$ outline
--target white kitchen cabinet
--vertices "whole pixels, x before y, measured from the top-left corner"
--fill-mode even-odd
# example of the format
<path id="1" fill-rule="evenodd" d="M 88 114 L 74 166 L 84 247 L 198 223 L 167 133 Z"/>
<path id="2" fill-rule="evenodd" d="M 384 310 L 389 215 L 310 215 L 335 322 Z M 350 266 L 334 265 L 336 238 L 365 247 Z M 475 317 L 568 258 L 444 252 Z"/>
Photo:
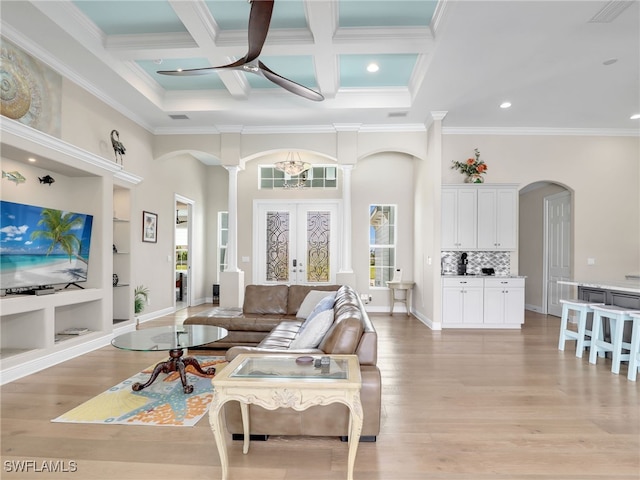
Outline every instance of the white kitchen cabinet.
<path id="1" fill-rule="evenodd" d="M 472 188 L 444 187 L 442 190 L 442 195 L 441 199 L 442 207 L 441 227 L 442 235 L 442 249 L 447 250 L 466 250 L 475 249 L 477 245 L 477 190 Z"/>
<path id="2" fill-rule="evenodd" d="M 518 193 L 516 187 L 506 186 L 493 188 L 479 188 L 477 194 L 478 227 L 477 246 L 479 250 L 515 250 L 517 245 L 517 207 Z"/>
<path id="3" fill-rule="evenodd" d="M 465 184 L 446 186 L 442 187 L 441 204 L 441 249 L 447 251 L 480 250 L 485 251 L 508 251 L 517 249 L 518 199 L 518 189 L 516 184 Z"/>
<path id="4" fill-rule="evenodd" d="M 506 277 L 442 276 L 442 328 L 520 328 L 524 321 L 524 297 L 525 277 Z"/>
<path id="5" fill-rule="evenodd" d="M 457 328 L 464 327 L 468 328 L 481 327 L 483 323 L 483 278 L 473 278 L 455 277 L 453 278 L 443 278 L 443 290 L 442 317 L 443 327 L 450 328 Z"/>
<path id="6" fill-rule="evenodd" d="M 511 326 L 518 327 L 524 323 L 525 278 L 484 278 L 484 324 L 488 326 Z"/>

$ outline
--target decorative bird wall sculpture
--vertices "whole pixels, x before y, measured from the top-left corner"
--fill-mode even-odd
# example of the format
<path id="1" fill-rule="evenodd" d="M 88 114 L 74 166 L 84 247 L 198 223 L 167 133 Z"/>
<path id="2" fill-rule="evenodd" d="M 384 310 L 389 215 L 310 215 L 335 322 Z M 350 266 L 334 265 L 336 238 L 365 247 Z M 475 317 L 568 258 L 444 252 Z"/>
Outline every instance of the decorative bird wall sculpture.
<path id="1" fill-rule="evenodd" d="M 118 163 L 118 154 L 120 157 L 120 163 L 122 166 L 122 155 L 126 154 L 126 149 L 123 144 L 119 140 L 119 132 L 116 130 L 112 130 L 110 135 L 113 148 L 115 153 L 116 163 Z"/>

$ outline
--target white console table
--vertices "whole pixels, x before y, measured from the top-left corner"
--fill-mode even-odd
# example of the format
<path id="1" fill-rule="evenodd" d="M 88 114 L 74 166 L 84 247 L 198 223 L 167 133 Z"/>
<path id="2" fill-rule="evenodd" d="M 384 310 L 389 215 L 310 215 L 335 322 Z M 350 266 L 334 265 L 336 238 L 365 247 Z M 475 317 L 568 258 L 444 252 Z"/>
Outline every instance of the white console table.
<path id="1" fill-rule="evenodd" d="M 405 304 L 406 308 L 407 316 L 410 316 L 411 298 L 412 292 L 415 282 L 411 281 L 388 281 L 386 283 L 389 288 L 390 292 L 390 314 L 393 314 L 394 304 L 397 302 L 401 302 Z M 403 296 L 396 295 L 396 292 L 404 292 Z"/>

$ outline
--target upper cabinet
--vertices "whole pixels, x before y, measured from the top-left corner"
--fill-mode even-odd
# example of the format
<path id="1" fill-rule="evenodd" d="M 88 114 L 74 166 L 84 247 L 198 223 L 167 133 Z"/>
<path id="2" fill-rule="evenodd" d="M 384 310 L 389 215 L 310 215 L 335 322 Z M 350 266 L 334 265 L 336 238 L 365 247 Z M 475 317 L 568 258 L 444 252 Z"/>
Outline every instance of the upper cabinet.
<path id="1" fill-rule="evenodd" d="M 477 245 L 477 193 L 476 189 L 463 188 L 455 188 L 445 187 L 442 191 L 442 219 L 441 223 L 442 239 L 442 249 L 451 250 L 464 250 L 475 249 Z"/>
<path id="2" fill-rule="evenodd" d="M 509 184 L 472 184 L 444 186 L 442 190 L 442 250 L 490 250 L 505 251 L 516 250 L 517 246 L 518 191 L 517 185 Z"/>
<path id="3" fill-rule="evenodd" d="M 517 245 L 517 205 L 518 193 L 516 188 L 508 186 L 506 187 L 484 188 L 478 189 L 478 249 L 485 250 L 515 250 Z"/>

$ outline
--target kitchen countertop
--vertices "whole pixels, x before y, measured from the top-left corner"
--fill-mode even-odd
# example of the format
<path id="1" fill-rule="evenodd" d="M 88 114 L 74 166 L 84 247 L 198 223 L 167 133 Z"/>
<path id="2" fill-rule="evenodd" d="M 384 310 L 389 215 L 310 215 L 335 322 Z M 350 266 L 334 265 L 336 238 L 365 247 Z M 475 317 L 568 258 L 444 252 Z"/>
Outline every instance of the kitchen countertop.
<path id="1" fill-rule="evenodd" d="M 640 293 L 640 280 L 631 280 L 609 281 L 589 281 L 567 280 L 558 280 L 557 284 L 569 285 L 581 287 L 589 287 L 610 290 L 635 293 Z"/>
<path id="2" fill-rule="evenodd" d="M 441 277 L 446 278 L 527 278 L 526 276 L 518 275 L 502 275 L 498 274 L 494 275 L 470 274 L 468 275 L 448 274 L 442 274 Z"/>

